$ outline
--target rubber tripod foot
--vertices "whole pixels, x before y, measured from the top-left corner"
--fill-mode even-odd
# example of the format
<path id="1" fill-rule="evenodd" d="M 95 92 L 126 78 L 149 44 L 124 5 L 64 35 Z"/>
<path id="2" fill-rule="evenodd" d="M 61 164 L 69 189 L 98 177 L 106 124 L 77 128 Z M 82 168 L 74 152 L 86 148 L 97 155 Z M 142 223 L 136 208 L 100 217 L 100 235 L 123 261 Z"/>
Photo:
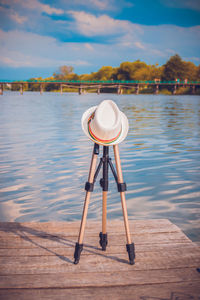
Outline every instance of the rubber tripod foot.
<path id="1" fill-rule="evenodd" d="M 74 264 L 78 264 L 80 259 L 80 255 L 83 249 L 83 244 L 76 243 L 75 248 L 74 257 L 75 261 L 74 259 Z"/>
<path id="2" fill-rule="evenodd" d="M 129 256 L 129 261 L 132 266 L 135 262 L 134 263 L 135 255 L 135 250 L 134 243 L 130 244 L 126 244 L 126 248 Z"/>
<path id="3" fill-rule="evenodd" d="M 107 233 L 105 234 L 104 235 L 101 231 L 99 234 L 100 239 L 99 242 L 99 243 L 102 248 L 102 251 L 106 251 L 106 247 L 108 243 L 107 237 Z"/>

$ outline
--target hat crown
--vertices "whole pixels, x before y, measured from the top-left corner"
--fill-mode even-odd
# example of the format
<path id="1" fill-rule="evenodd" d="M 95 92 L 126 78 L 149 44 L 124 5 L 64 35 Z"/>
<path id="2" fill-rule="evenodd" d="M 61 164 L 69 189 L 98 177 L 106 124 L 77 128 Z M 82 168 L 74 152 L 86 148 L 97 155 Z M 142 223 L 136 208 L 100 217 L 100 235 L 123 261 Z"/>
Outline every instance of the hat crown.
<path id="1" fill-rule="evenodd" d="M 111 100 L 104 100 L 104 101 L 100 103 L 95 112 L 96 123 L 103 129 L 108 130 L 114 130 L 119 127 L 121 119 L 120 112 L 116 104 Z"/>
<path id="2" fill-rule="evenodd" d="M 91 121 L 90 126 L 92 132 L 98 139 L 103 140 L 109 140 L 114 138 L 120 133 L 121 127 L 121 114 L 116 104 L 111 100 L 104 100 L 104 101 L 100 103 L 98 107 L 96 108 L 94 117 Z"/>

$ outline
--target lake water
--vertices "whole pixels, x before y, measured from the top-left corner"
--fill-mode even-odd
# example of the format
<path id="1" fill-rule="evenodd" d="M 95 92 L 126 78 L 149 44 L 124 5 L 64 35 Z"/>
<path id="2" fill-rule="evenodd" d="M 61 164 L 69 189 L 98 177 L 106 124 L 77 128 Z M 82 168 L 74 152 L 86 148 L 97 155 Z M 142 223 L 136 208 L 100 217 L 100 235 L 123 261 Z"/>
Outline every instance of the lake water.
<path id="1" fill-rule="evenodd" d="M 119 147 L 124 178 L 128 187 L 126 197 L 129 219 L 167 218 L 176 224 L 193 240 L 200 240 L 200 113 L 200 96 L 126 95 L 104 94 L 87 94 L 79 96 L 75 93 L 68 93 L 61 95 L 57 93 L 26 93 L 22 96 L 14 92 L 6 92 L 0 98 L 0 221 L 65 221 L 80 220 L 85 196 L 84 185 L 87 180 L 93 145 L 82 132 L 80 121 L 83 113 L 89 107 L 97 104 L 104 99 L 111 99 L 115 101 L 123 112 L 128 116 L 130 127 L 129 133 L 126 139 Z M 108 200 L 108 219 L 122 219 L 120 196 L 116 189 L 116 185 L 110 172 Z M 102 192 L 97 179 L 89 207 L 88 218 L 101 220 L 101 206 Z M 114 161 L 112 147 L 110 147 L 110 155 Z"/>

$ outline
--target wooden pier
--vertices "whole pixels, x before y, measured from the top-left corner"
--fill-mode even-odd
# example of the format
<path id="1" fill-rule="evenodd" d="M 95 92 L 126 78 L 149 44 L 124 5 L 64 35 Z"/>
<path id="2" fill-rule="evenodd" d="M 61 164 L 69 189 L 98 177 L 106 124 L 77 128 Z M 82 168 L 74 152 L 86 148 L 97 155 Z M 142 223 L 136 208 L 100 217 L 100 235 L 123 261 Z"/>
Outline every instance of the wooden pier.
<path id="1" fill-rule="evenodd" d="M 0 81 L 0 95 L 3 95 L 4 90 L 9 87 L 9 89 L 15 88 L 19 89 L 21 95 L 23 95 L 24 90 L 32 90 L 31 87 L 36 86 L 42 95 L 45 90 L 45 85 L 56 85 L 62 95 L 64 88 L 76 90 L 78 91 L 79 95 L 84 94 L 90 90 L 96 91 L 98 95 L 103 91 L 108 91 L 110 88 L 114 93 L 114 91 L 119 95 L 123 94 L 123 91 L 128 91 L 126 90 L 131 89 L 133 94 L 134 92 L 137 96 L 143 88 L 150 88 L 154 94 L 159 94 L 159 90 L 163 88 L 168 89 L 175 95 L 179 88 L 188 88 L 192 94 L 196 94 L 196 90 L 200 88 L 200 81 L 194 81 L 161 81 L 157 79 L 157 80 L 120 80 L 71 80 L 39 80 L 9 81 L 4 80 Z"/>
<path id="2" fill-rule="evenodd" d="M 134 266 L 129 264 L 125 245 L 126 239 L 122 220 L 108 222 L 108 246 L 106 252 L 102 251 L 99 245 L 99 239 L 98 235 L 101 230 L 101 222 L 87 221 L 84 242 L 84 248 L 78 265 L 73 264 L 74 247 L 79 231 L 80 222 L 19 223 L 0 223 L 0 300 L 17 299 L 21 300 L 44 299 L 57 299 L 61 300 L 80 299 L 128 299 L 156 300 L 160 299 L 167 300 L 200 300 L 200 274 L 198 270 L 200 266 L 200 248 L 197 243 L 193 243 L 179 228 L 168 220 L 163 219 L 159 220 L 146 220 L 130 221 L 131 236 L 136 248 L 136 261 Z"/>

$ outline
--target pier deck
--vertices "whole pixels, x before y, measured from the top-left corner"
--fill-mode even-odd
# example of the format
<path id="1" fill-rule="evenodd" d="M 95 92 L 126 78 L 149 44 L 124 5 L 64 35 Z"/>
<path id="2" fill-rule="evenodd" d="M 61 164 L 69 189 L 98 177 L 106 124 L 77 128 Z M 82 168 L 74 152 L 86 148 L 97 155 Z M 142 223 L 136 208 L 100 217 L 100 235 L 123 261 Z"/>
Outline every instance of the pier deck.
<path id="1" fill-rule="evenodd" d="M 74 247 L 79 231 L 80 222 L 19 223 L 0 223 L 0 299 L 6 300 L 15 299 L 23 300 L 44 299 L 131 299 L 156 300 L 160 299 L 167 300 L 200 299 L 200 274 L 197 270 L 200 266 L 200 247 L 194 243 L 175 225 L 168 220 L 144 220 L 130 221 L 130 228 L 132 237 L 136 250 L 136 261 L 134 266 L 129 264 L 126 249 L 126 239 L 122 220 L 108 222 L 108 244 L 106 252 L 102 252 L 99 245 L 99 233 L 101 229 L 101 222 L 87 221 L 84 242 L 84 248 L 78 265 L 73 264 Z"/>

